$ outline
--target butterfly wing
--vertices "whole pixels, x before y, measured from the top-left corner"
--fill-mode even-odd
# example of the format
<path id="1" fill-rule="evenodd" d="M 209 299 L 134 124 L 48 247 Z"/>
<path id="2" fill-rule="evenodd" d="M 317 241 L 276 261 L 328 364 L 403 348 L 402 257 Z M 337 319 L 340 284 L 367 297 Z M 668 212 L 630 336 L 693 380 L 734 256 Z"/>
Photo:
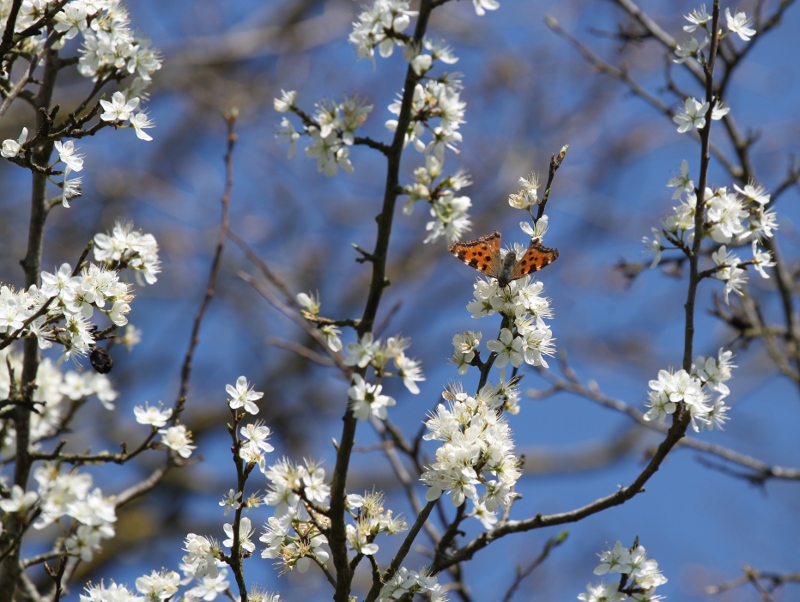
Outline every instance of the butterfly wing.
<path id="1" fill-rule="evenodd" d="M 532 239 L 528 248 L 515 265 L 510 275 L 509 280 L 515 280 L 534 272 L 540 270 L 550 264 L 558 258 L 559 254 L 558 250 L 545 247 L 536 239 Z"/>
<path id="2" fill-rule="evenodd" d="M 497 230 L 492 233 L 471 241 L 455 241 L 449 247 L 450 252 L 471 267 L 489 276 L 497 278 L 502 269 L 502 263 L 500 257 L 500 247 L 501 235 Z"/>

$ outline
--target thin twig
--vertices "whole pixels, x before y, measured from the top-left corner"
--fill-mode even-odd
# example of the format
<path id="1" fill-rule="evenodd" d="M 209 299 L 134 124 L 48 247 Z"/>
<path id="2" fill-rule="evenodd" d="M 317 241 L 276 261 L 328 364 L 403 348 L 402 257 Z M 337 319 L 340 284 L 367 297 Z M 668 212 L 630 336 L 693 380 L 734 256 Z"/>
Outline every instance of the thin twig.
<path id="1" fill-rule="evenodd" d="M 513 582 L 509 587 L 501 602 L 509 602 L 525 578 L 526 578 L 548 558 L 551 551 L 563 543 L 567 538 L 568 532 L 564 531 L 557 536 L 552 537 L 548 540 L 539 556 L 526 567 L 524 568 L 517 567 L 517 573 Z"/>
<path id="2" fill-rule="evenodd" d="M 183 409 L 186 399 L 194 354 L 196 348 L 199 343 L 199 331 L 207 308 L 215 292 L 215 287 L 220 268 L 223 251 L 229 228 L 229 207 L 233 181 L 233 152 L 237 137 L 234 129 L 236 118 L 232 114 L 225 118 L 228 127 L 227 150 L 225 157 L 226 181 L 224 190 L 221 200 L 222 211 L 216 249 L 212 263 L 205 293 L 194 319 L 190 340 L 181 371 L 181 376 L 179 392 L 175 404 L 175 409 L 171 419 L 174 423 Z"/>
<path id="3" fill-rule="evenodd" d="M 769 582 L 773 590 L 785 583 L 800 583 L 800 572 L 782 574 L 778 573 L 761 571 L 754 569 L 748 565 L 744 565 L 743 570 L 743 574 L 738 578 L 713 586 L 709 586 L 706 591 L 713 596 L 742 586 L 748 583 L 753 583 L 761 580 Z"/>
<path id="4" fill-rule="evenodd" d="M 749 478 L 765 480 L 771 478 L 786 480 L 800 480 L 800 469 L 777 466 L 771 466 L 753 457 L 743 454 L 722 446 L 706 442 L 686 435 L 677 446 L 689 448 L 721 458 L 729 462 L 740 465 L 753 471 Z M 667 433 L 670 428 L 666 425 L 644 419 L 644 413 L 620 400 L 605 395 L 596 386 L 588 387 L 579 382 L 575 376 L 564 379 L 559 378 L 551 372 L 542 370 L 538 373 L 554 385 L 553 392 L 562 390 L 570 392 L 592 400 L 599 404 L 624 414 L 628 416 L 645 428 L 663 433 Z"/>
<path id="5" fill-rule="evenodd" d="M 282 313 L 288 317 L 313 338 L 326 350 L 333 362 L 348 379 L 353 369 L 346 365 L 340 355 L 330 349 L 324 336 L 305 319 L 282 302 L 267 288 L 249 274 L 240 271 L 236 273 L 241 279 L 248 283 L 268 301 Z"/>

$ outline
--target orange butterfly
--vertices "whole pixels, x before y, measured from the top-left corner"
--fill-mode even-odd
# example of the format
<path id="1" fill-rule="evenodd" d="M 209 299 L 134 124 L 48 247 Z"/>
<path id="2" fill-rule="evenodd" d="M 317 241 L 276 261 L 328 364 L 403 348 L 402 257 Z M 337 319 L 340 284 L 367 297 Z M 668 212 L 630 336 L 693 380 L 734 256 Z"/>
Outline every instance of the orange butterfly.
<path id="1" fill-rule="evenodd" d="M 455 241 L 449 247 L 450 252 L 471 267 L 497 280 L 500 287 L 504 288 L 512 281 L 539 270 L 550 264 L 558 258 L 559 254 L 558 250 L 545 247 L 536 239 L 532 239 L 528 248 L 518 260 L 513 250 L 507 252 L 504 258 L 500 255 L 500 247 L 501 235 L 497 230 L 492 233 L 471 241 Z"/>

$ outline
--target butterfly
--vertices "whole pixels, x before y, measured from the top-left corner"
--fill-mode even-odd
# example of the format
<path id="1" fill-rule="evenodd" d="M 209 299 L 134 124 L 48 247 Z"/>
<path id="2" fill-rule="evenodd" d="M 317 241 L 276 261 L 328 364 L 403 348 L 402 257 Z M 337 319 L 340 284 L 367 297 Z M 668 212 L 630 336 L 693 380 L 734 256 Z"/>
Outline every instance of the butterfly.
<path id="1" fill-rule="evenodd" d="M 518 259 L 514 250 L 508 251 L 505 256 L 501 258 L 500 249 L 501 234 L 497 231 L 471 241 L 454 241 L 449 247 L 450 252 L 471 267 L 497 280 L 500 287 L 504 288 L 512 281 L 539 270 L 550 264 L 558 258 L 559 254 L 558 250 L 545 247 L 536 239 L 532 239 L 525 253 Z"/>

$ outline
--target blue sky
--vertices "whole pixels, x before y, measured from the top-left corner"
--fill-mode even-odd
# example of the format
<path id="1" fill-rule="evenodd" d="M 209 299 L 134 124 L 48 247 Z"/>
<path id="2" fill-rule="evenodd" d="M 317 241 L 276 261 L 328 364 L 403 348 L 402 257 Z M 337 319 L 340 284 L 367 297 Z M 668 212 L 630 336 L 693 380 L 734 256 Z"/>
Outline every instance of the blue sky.
<path id="1" fill-rule="evenodd" d="M 146 340 L 132 355 L 119 357 L 123 412 L 145 401 L 174 398 L 179 365 L 213 251 L 223 179 L 224 126 L 219 111 L 240 105 L 231 223 L 297 292 L 319 289 L 332 315 L 357 317 L 369 271 L 355 262 L 351 243 L 371 248 L 384 168 L 379 156 L 363 148 L 353 150 L 354 175 L 326 179 L 300 150 L 291 162 L 273 139 L 278 117 L 270 103 L 282 88 L 299 90 L 301 105 L 311 112 L 314 100 L 359 92 L 375 104 L 364 133 L 386 141 L 387 106 L 400 91 L 403 59 L 358 62 L 345 37 L 359 4 L 334 1 L 312 38 L 296 41 L 297 49 L 268 43 L 225 68 L 211 68 L 206 92 L 198 83 L 182 88 L 170 60 L 202 82 L 204 75 L 185 66 L 204 48 L 216 49 L 258 27 L 272 25 L 290 3 L 157 3 L 143 0 L 130 6 L 134 22 L 165 52 L 165 79 L 157 82 L 149 105 L 157 141 L 146 146 L 124 132 L 87 141 L 86 201 L 75 208 L 107 228 L 119 214 L 160 237 L 165 267 L 160 284 L 140 292 L 131 321 L 144 329 Z M 431 22 L 431 36 L 446 38 L 460 58 L 467 109 L 460 155 L 447 157 L 447 167 L 464 166 L 473 176 L 474 236 L 500 229 L 507 243 L 526 239 L 505 199 L 531 169 L 545 173 L 549 156 L 567 142 L 571 146 L 550 197 L 548 246 L 558 247 L 562 257 L 539 276 L 556 312 L 552 327 L 559 348 L 581 379 L 641 410 L 649 379 L 681 362 L 686 278 L 668 278 L 656 270 L 643 272 L 629 287 L 613 267 L 619 260 L 640 261 L 641 239 L 674 204 L 665 185 L 685 157 L 696 174 L 699 145 L 615 81 L 594 72 L 565 41 L 543 25 L 545 13 L 610 61 L 625 60 L 637 80 L 673 107 L 679 102 L 663 90 L 664 51 L 652 44 L 633 45 L 618 53 L 618 44 L 593 32 L 614 31 L 622 16 L 610 3 L 508 0 L 479 20 L 468 2 L 450 2 Z M 528 581 L 515 599 L 574 599 L 591 580 L 597 554 L 618 539 L 629 545 L 637 535 L 671 581 L 661 589 L 670 600 L 704 600 L 703 587 L 736 577 L 744 564 L 777 572 L 797 570 L 795 547 L 800 535 L 796 484 L 771 482 L 761 489 L 701 464 L 696 453 L 685 449 L 672 453 L 643 493 L 624 505 L 569 526 L 570 537 Z M 347 384 L 326 369 L 297 372 L 299 380 L 313 378 L 318 389 L 286 379 L 286 389 L 271 389 L 267 374 L 291 374 L 297 359 L 273 340 L 300 339 L 300 332 L 235 276 L 235 269 L 254 270 L 231 245 L 216 300 L 203 328 L 185 421 L 201 423 L 211 404 L 224 404 L 224 386 L 244 373 L 264 389 L 282 420 L 309 421 L 308 429 L 298 428 L 304 447 L 333 466 L 332 437 L 337 437 Z M 398 401 L 390 417 L 409 432 L 414 432 L 457 373 L 447 360 L 453 333 L 481 327 L 487 340 L 498 327 L 498 320 L 474 321 L 465 309 L 475 274 L 446 253 L 446 244 L 422 246 L 427 212 L 421 207 L 409 217 L 396 217 L 389 268 L 391 281 L 380 317 L 390 319 L 386 333 L 412 336 L 411 354 L 421 359 L 427 378 L 418 397 L 393 389 Z M 600 468 L 572 470 L 567 460 L 602 450 L 634 426 L 627 418 L 568 393 L 526 402 L 511 424 L 531 466 L 557 464 L 562 470 L 525 476 L 512 518 L 572 510 L 631 482 L 658 435 L 644 432 L 630 451 Z M 738 72 L 726 100 L 742 130 L 761 133 L 752 155 L 759 178 L 769 188 L 781 180 L 798 140 L 797 10 L 788 10 L 782 27 L 759 43 Z M 796 467 L 799 455 L 797 387 L 778 375 L 758 343 L 738 349 L 727 430 L 698 436 L 773 464 Z M 205 461 L 188 469 L 197 496 L 175 510 L 183 526 L 218 527 L 215 536 L 222 538 L 219 487 L 231 470 L 224 422 L 197 442 Z M 559 528 L 512 536 L 476 556 L 470 571 L 473 599 L 490 600 Z M 152 549 L 138 548 L 97 574 L 129 583 L 151 568 L 177 568 L 182 544 L 178 538 Z M 702 282 L 695 352 L 713 354 L 736 336 L 706 313 L 719 284 Z M 286 590 L 288 599 L 328 599 L 329 591 L 293 574 L 276 581 L 268 560 L 249 559 L 248 578 Z M 780 247 L 790 261 L 797 256 L 797 190 L 791 190 L 779 201 Z M 689 2 L 651 2 L 647 7 L 667 31 L 678 37 Z M 374 452 L 354 459 L 358 487 L 382 486 L 387 468 Z M 291 412 L 305 394 L 327 400 L 316 421 Z M 140 174 L 117 202 L 109 203 L 119 173 Z M 754 296 L 774 297 L 772 283 L 752 275 Z M 53 215 L 53 227 L 64 233 L 80 217 Z M 401 170 L 407 179 L 421 157 L 408 149 Z M 716 163 L 710 173 L 714 187 L 733 184 Z M 700 89 L 675 69 L 676 84 L 699 97 Z M 524 387 L 545 388 L 545 381 L 533 372 L 523 379 Z M 276 432 L 276 458 L 293 446 Z M 359 432 L 360 447 L 376 440 L 367 428 Z M 769 318 L 780 320 L 776 302 L 767 301 Z M 50 247 L 45 254 L 55 263 L 63 249 Z M 718 597 L 724 601 L 745 599 L 744 591 Z M 400 496 L 389 499 L 411 519 Z M 169 492 L 152 501 L 170 506 Z M 382 541 L 387 552 L 400 542 Z M 256 524 L 269 514 L 253 512 Z"/>

